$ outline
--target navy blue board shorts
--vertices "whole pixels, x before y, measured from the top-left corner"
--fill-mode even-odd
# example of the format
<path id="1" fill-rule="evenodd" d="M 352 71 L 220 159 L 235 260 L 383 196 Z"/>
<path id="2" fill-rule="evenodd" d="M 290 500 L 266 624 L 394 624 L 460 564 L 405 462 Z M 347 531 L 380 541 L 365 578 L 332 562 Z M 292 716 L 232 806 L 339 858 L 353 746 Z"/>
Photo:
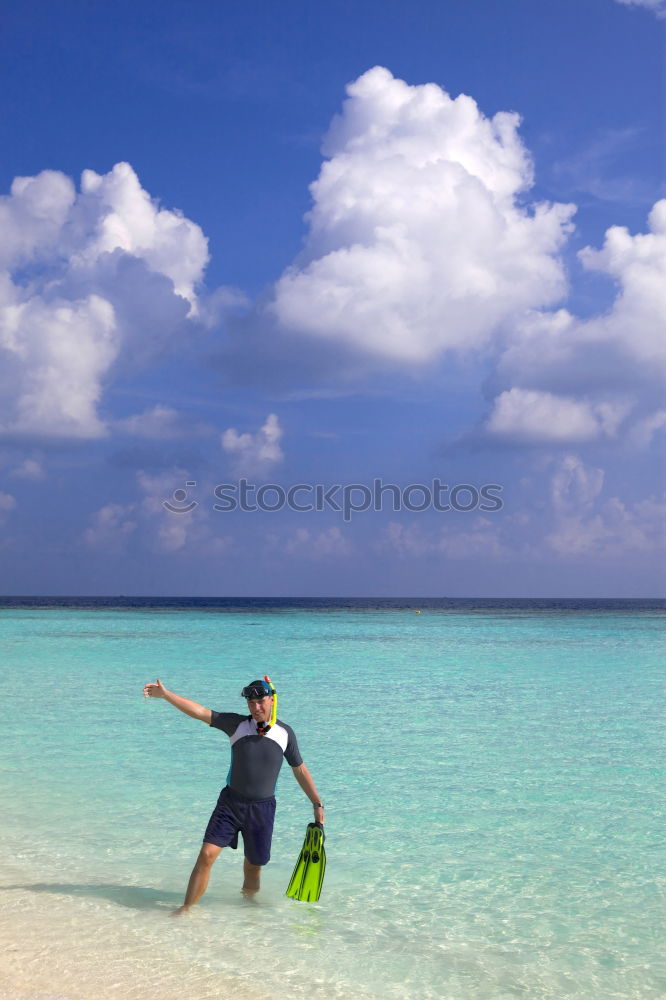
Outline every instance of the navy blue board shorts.
<path id="1" fill-rule="evenodd" d="M 242 835 L 244 844 L 244 855 L 250 863 L 259 866 L 267 864 L 270 859 L 270 852 L 276 806 L 276 801 L 274 797 L 258 800 L 247 799 L 226 786 L 220 794 L 215 808 L 212 813 L 202 841 L 221 847 L 237 848 L 239 831 Z"/>

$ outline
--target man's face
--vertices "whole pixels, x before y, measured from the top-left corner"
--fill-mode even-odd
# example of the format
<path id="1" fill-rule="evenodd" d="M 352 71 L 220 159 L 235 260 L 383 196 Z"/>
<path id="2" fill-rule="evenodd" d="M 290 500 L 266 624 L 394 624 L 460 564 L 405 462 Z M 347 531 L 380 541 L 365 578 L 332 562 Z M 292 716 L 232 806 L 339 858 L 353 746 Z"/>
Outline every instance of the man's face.
<path id="1" fill-rule="evenodd" d="M 266 696 L 259 699 L 247 699 L 248 710 L 255 722 L 267 722 L 270 718 L 273 702 L 273 696 Z"/>

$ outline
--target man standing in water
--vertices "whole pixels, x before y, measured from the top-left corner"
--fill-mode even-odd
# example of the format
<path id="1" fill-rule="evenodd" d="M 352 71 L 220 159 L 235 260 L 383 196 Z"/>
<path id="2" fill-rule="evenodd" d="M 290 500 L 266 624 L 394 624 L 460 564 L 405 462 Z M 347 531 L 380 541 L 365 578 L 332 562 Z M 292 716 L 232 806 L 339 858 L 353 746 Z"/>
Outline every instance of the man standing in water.
<path id="1" fill-rule="evenodd" d="M 276 805 L 274 794 L 278 774 L 284 757 L 292 768 L 295 778 L 313 805 L 315 822 L 324 823 L 324 810 L 312 778 L 301 757 L 293 729 L 276 719 L 270 724 L 275 690 L 267 681 L 255 680 L 240 692 L 247 701 L 249 715 L 213 711 L 166 689 L 159 680 L 144 687 L 144 697 L 162 698 L 185 714 L 224 732 L 229 736 L 232 758 L 226 786 L 222 790 L 205 832 L 201 849 L 190 877 L 184 902 L 172 915 L 184 914 L 201 898 L 207 887 L 211 869 L 221 850 L 226 846 L 237 847 L 239 831 L 243 837 L 245 855 L 243 893 L 251 896 L 259 890 L 261 867 L 269 862 L 274 818 Z"/>

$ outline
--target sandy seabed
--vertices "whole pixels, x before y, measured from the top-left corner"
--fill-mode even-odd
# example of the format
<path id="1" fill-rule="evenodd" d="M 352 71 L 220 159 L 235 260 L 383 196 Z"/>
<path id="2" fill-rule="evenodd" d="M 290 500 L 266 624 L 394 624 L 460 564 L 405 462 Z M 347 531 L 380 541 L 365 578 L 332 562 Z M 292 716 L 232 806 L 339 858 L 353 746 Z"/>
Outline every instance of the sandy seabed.
<path id="1" fill-rule="evenodd" d="M 212 1000 L 232 996 L 241 1000 L 257 1000 L 265 995 L 241 980 L 213 972 L 202 960 L 196 963 L 185 962 L 176 952 L 179 929 L 175 926 L 165 927 L 165 936 L 173 939 L 173 944 L 155 944 L 131 925 L 131 918 L 124 924 L 116 914 L 94 911 L 82 900 L 50 893 L 36 892 L 24 887 L 15 888 L 4 879 L 0 891 L 0 1000 L 171 1000 Z M 166 911 L 155 918 L 167 922 Z"/>

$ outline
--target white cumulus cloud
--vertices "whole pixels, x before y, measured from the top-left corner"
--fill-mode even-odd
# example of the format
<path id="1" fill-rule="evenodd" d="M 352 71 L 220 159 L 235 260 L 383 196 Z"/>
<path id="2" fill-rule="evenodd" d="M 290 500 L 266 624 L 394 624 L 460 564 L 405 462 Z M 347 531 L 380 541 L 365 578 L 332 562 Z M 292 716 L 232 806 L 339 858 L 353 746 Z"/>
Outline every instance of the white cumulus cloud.
<path id="1" fill-rule="evenodd" d="M 37 481 L 45 478 L 46 474 L 41 462 L 37 459 L 25 458 L 10 474 L 12 477 L 26 480 Z"/>
<path id="2" fill-rule="evenodd" d="M 636 6 L 645 8 L 655 13 L 660 18 L 666 18 L 666 0 L 617 0 L 618 3 L 629 6 Z"/>
<path id="3" fill-rule="evenodd" d="M 105 299 L 93 294 L 77 301 L 51 297 L 48 302 L 38 294 L 21 301 L 7 280 L 0 279 L 0 350 L 4 356 L 0 382 L 5 420 L 0 423 L 0 431 L 12 433 L 93 438 L 105 434 L 104 423 L 98 418 L 97 407 L 101 394 L 101 380 L 116 358 L 119 350 L 119 334 L 112 305 Z"/>
<path id="4" fill-rule="evenodd" d="M 657 364 L 664 370 L 666 363 L 666 223 L 666 198 L 655 203 L 648 218 L 648 232 L 631 235 L 626 227 L 614 226 L 607 231 L 603 247 L 599 251 L 588 247 L 579 253 L 585 268 L 609 275 L 619 283 L 620 290 L 610 313 L 581 325 L 577 336 L 591 338 L 597 342 L 605 340 L 618 344 L 627 356 L 647 368 Z"/>
<path id="5" fill-rule="evenodd" d="M 269 414 L 264 424 L 255 434 L 238 432 L 235 428 L 229 428 L 222 433 L 221 440 L 223 449 L 233 456 L 235 472 L 239 475 L 253 475 L 264 474 L 281 462 L 284 456 L 280 444 L 283 432 L 276 414 Z"/>
<path id="6" fill-rule="evenodd" d="M 586 464 L 575 454 L 567 454 L 557 463 L 550 481 L 550 488 L 554 525 L 543 534 L 548 547 L 563 557 L 594 556 L 619 556 L 632 552 L 654 553 L 663 549 L 666 544 L 666 497 L 649 497 L 630 504 L 616 496 L 603 502 L 602 495 L 605 477 L 603 469 Z"/>
<path id="7" fill-rule="evenodd" d="M 135 504 L 124 505 L 111 503 L 102 507 L 91 516 L 89 527 L 84 531 L 83 538 L 88 547 L 102 549 L 108 551 L 119 551 L 123 549 L 128 538 L 137 529 L 137 523 L 134 518 Z"/>
<path id="8" fill-rule="evenodd" d="M 162 404 L 158 404 L 138 414 L 114 421 L 114 428 L 126 434 L 146 439 L 161 440 L 177 439 L 204 432 L 205 428 L 199 423 L 192 423 L 185 415 L 171 407 Z"/>
<path id="9" fill-rule="evenodd" d="M 532 185 L 532 162 L 518 135 L 519 115 L 503 112 L 486 119 L 472 98 L 463 94 L 453 99 L 436 84 L 411 86 L 377 66 L 349 85 L 343 112 L 333 121 L 324 150 L 327 158 L 311 190 L 314 201 L 305 251 L 277 282 L 272 309 L 283 327 L 303 334 L 330 339 L 393 362 L 425 363 L 448 349 L 464 350 L 484 345 L 497 327 L 523 311 L 549 305 L 561 298 L 567 287 L 557 254 L 570 229 L 573 205 L 539 203 L 527 208 L 523 199 Z"/>
<path id="10" fill-rule="evenodd" d="M 588 507 L 595 501 L 602 489 L 605 477 L 603 469 L 585 465 L 577 455 L 567 455 L 562 459 L 551 480 L 551 496 L 554 508 L 558 511 L 579 510 Z"/>
<path id="11" fill-rule="evenodd" d="M 579 255 L 584 267 L 613 277 L 618 289 L 610 310 L 583 321 L 564 309 L 551 313 L 534 313 L 516 326 L 512 341 L 499 360 L 498 376 L 513 387 L 498 394 L 486 427 L 490 432 L 546 441 L 590 440 L 604 435 L 614 436 L 631 411 L 634 424 L 627 420 L 622 428 L 647 443 L 661 424 L 660 411 L 655 409 L 666 371 L 666 199 L 656 203 L 649 216 L 647 233 L 630 234 L 625 227 L 613 226 L 607 231 L 602 249 L 585 248 Z"/>
<path id="12" fill-rule="evenodd" d="M 169 471 L 152 475 L 143 471 L 137 472 L 137 483 L 143 496 L 139 506 L 142 533 L 146 544 L 151 550 L 170 555 L 185 554 L 209 559 L 225 555 L 233 545 L 233 538 L 217 534 L 218 523 L 212 523 L 208 509 L 202 502 L 202 485 L 193 480 L 185 469 L 174 467 Z M 171 505 L 171 510 L 164 506 L 165 500 Z"/>
<path id="13" fill-rule="evenodd" d="M 12 183 L 9 196 L 0 196 L 0 229 L 2 236 L 0 247 L 0 269 L 7 270 L 18 264 L 23 264 L 38 256 L 58 256 L 62 233 L 76 202 L 76 190 L 71 180 L 63 174 L 50 170 L 45 170 L 35 177 L 16 177 Z"/>
<path id="14" fill-rule="evenodd" d="M 666 410 L 662 409 L 654 412 L 636 424 L 632 429 L 632 438 L 635 445 L 642 448 L 648 447 L 657 433 L 666 427 Z"/>
<path id="15" fill-rule="evenodd" d="M 629 506 L 618 498 L 613 498 L 603 505 L 599 511 L 590 514 L 570 513 L 559 520 L 556 529 L 546 536 L 546 543 L 556 552 L 563 557 L 620 556 L 630 552 L 642 552 L 648 554 L 663 550 L 666 546 L 666 497 L 659 498 L 651 497 Z"/>
<path id="16" fill-rule="evenodd" d="M 186 482 L 191 481 L 186 469 L 174 468 L 168 472 L 152 475 L 141 470 L 137 474 L 137 482 L 143 495 L 140 507 L 146 532 L 153 538 L 153 545 L 159 551 L 172 553 L 183 549 L 198 532 L 199 524 L 186 512 L 179 512 L 194 502 L 192 495 L 187 497 L 187 504 L 175 504 L 178 513 L 170 513 L 164 506 L 164 501 L 171 501 L 174 494 L 174 482 L 180 490 Z"/>
<path id="17" fill-rule="evenodd" d="M 90 516 L 89 524 L 81 536 L 83 543 L 89 548 L 112 553 L 126 552 L 131 541 L 131 553 L 155 553 L 176 558 L 183 555 L 206 559 L 215 559 L 226 554 L 233 545 L 233 538 L 216 533 L 218 524 L 212 522 L 209 513 L 201 502 L 202 493 L 184 468 L 175 467 L 156 475 L 140 470 L 136 476 L 138 491 L 135 501 L 128 503 L 108 503 Z M 165 501 L 172 506 L 165 508 Z"/>
<path id="18" fill-rule="evenodd" d="M 81 218 L 85 219 L 84 230 L 85 238 L 72 259 L 84 266 L 95 266 L 103 254 L 120 250 L 145 261 L 151 271 L 167 276 L 173 283 L 175 292 L 195 305 L 195 285 L 200 281 L 208 258 L 207 242 L 199 226 L 184 217 L 181 213 L 160 208 L 143 188 L 131 166 L 120 162 L 105 176 L 90 170 L 84 170 L 81 183 L 80 214 L 73 220 L 75 231 Z"/>
<path id="19" fill-rule="evenodd" d="M 0 434 L 93 438 L 105 434 L 107 427 L 100 410 L 103 389 L 123 349 L 135 357 L 144 357 L 174 334 L 197 310 L 196 290 L 208 258 L 207 242 L 200 228 L 178 212 L 161 208 L 145 191 L 129 164 L 119 163 L 105 176 L 86 169 L 78 193 L 69 177 L 55 171 L 45 171 L 34 177 L 16 177 L 8 196 L 0 198 L 0 223 L 3 233 L 0 261 Z"/>
<path id="20" fill-rule="evenodd" d="M 552 393 L 516 388 L 500 393 L 496 399 L 493 410 L 487 422 L 487 428 L 490 433 L 526 441 L 557 442 L 583 441 L 614 434 L 627 412 L 627 405 L 621 402 L 592 403 L 554 395 Z"/>

